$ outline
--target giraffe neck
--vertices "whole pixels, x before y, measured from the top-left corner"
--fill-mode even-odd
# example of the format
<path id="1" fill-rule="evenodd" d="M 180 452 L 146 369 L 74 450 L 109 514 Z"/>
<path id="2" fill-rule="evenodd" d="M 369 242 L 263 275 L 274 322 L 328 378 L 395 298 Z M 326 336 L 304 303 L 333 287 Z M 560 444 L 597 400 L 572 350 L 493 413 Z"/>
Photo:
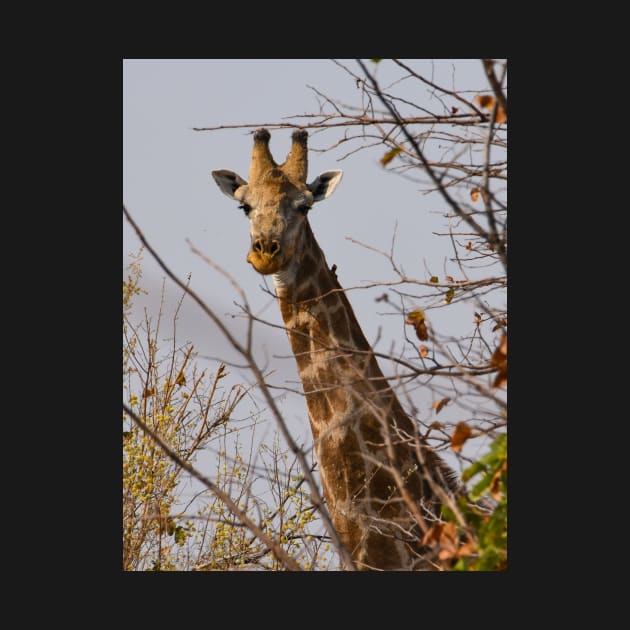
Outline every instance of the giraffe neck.
<path id="1" fill-rule="evenodd" d="M 339 283 L 334 271 L 330 269 L 308 223 L 306 223 L 299 257 L 295 256 L 289 269 L 273 276 L 280 307 L 305 393 L 314 395 L 307 397 L 313 430 L 316 434 L 335 419 L 342 421 L 350 411 L 346 398 L 348 393 L 370 398 L 380 409 L 385 405 L 396 408 L 396 412 L 403 411 L 379 367 L 372 350 L 359 325 L 349 301 Z M 326 402 L 325 409 L 311 409 L 317 402 Z"/>
<path id="2" fill-rule="evenodd" d="M 422 551 L 417 542 L 423 535 L 403 495 L 435 512 L 435 503 L 421 461 L 430 469 L 443 470 L 448 487 L 449 476 L 440 459 L 416 440 L 417 428 L 405 412 L 379 367 L 348 300 L 326 260 L 307 222 L 298 248 L 288 268 L 274 275 L 277 296 L 304 390 L 324 492 L 334 525 L 360 568 L 409 569 L 423 567 Z M 386 469 L 402 471 L 398 481 Z M 405 492 L 396 489 L 405 486 Z"/>
<path id="3" fill-rule="evenodd" d="M 311 380 L 316 375 L 309 375 L 313 363 L 320 364 L 317 354 L 325 353 L 327 348 L 337 347 L 356 352 L 359 364 L 363 364 L 372 351 L 357 321 L 351 306 L 337 279 L 335 272 L 330 269 L 308 223 L 306 223 L 300 255 L 294 257 L 288 269 L 274 275 L 274 281 L 282 315 L 287 328 L 302 379 Z M 382 377 L 375 361 L 374 366 Z"/>

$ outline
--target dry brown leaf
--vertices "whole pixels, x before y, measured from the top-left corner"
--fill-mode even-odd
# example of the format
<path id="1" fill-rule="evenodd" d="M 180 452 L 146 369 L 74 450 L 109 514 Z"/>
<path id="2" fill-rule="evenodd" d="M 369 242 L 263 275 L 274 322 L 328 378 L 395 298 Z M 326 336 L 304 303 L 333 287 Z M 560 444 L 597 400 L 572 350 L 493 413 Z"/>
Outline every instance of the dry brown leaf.
<path id="1" fill-rule="evenodd" d="M 477 551 L 477 544 L 473 541 L 469 541 L 464 544 L 459 548 L 458 553 L 458 557 L 467 556 L 471 555 Z"/>
<path id="2" fill-rule="evenodd" d="M 441 530 L 441 534 L 439 540 L 439 544 L 441 549 L 437 557 L 441 560 L 446 560 L 458 557 L 458 539 L 456 526 L 454 522 L 449 522 L 444 524 Z"/>
<path id="3" fill-rule="evenodd" d="M 438 414 L 443 408 L 445 406 L 450 402 L 450 398 L 446 397 L 448 398 L 444 398 L 439 401 L 434 401 L 432 405 L 432 407 L 436 410 L 436 414 Z"/>
<path id="4" fill-rule="evenodd" d="M 408 313 L 405 323 L 409 324 L 414 326 L 417 336 L 420 341 L 426 341 L 429 339 L 427 325 L 426 327 L 424 313 L 421 309 L 416 309 Z"/>
<path id="5" fill-rule="evenodd" d="M 475 97 L 476 102 L 483 108 L 490 110 L 494 107 L 495 101 L 495 97 L 490 95 L 479 95 Z M 495 121 L 499 124 L 503 123 L 507 121 L 507 116 L 502 106 L 499 103 L 497 106 L 497 111 Z"/>
<path id="6" fill-rule="evenodd" d="M 507 383 L 507 333 L 503 333 L 501 340 L 494 352 L 490 360 L 491 365 L 497 368 L 497 375 L 493 384 L 494 389 L 500 387 Z"/>
<path id="7" fill-rule="evenodd" d="M 458 112 L 458 108 L 454 106 L 452 106 L 451 109 L 452 114 L 456 114 Z"/>
<path id="8" fill-rule="evenodd" d="M 380 163 L 384 166 L 388 164 L 395 156 L 401 152 L 401 149 L 395 147 L 389 151 L 385 154 L 383 156 L 380 160 Z"/>
<path id="9" fill-rule="evenodd" d="M 421 544 L 423 545 L 429 545 L 432 543 L 436 543 L 440 541 L 445 524 L 443 523 L 436 522 L 429 528 L 423 537 Z"/>
<path id="10" fill-rule="evenodd" d="M 496 325 L 493 327 L 492 332 L 494 332 L 506 326 L 507 326 L 507 321 L 504 319 L 500 319 L 496 320 Z"/>
<path id="11" fill-rule="evenodd" d="M 466 423 L 462 421 L 457 424 L 454 432 L 451 438 L 451 447 L 454 452 L 459 452 L 464 444 L 472 435 L 472 431 Z"/>
<path id="12" fill-rule="evenodd" d="M 502 494 L 499 490 L 499 485 L 502 473 L 507 470 L 507 460 L 505 460 L 499 469 L 495 473 L 491 482 L 489 490 L 491 495 L 495 500 L 500 501 L 502 497 Z"/>
<path id="13" fill-rule="evenodd" d="M 143 398 L 146 398 L 153 395 L 155 393 L 155 389 L 154 387 L 150 388 L 146 388 L 146 386 L 143 392 Z"/>
<path id="14" fill-rule="evenodd" d="M 476 203 L 480 195 L 486 204 L 489 199 L 488 193 L 485 189 L 473 188 L 470 193 L 472 201 Z"/>
<path id="15" fill-rule="evenodd" d="M 500 371 L 495 378 L 493 382 L 493 388 L 499 388 L 507 384 L 507 372 L 505 371 Z"/>
<path id="16" fill-rule="evenodd" d="M 426 358 L 426 357 L 428 354 L 428 347 L 425 345 L 420 345 L 419 348 L 419 353 L 421 358 Z"/>
<path id="17" fill-rule="evenodd" d="M 470 241 L 465 245 L 465 249 L 467 250 L 471 250 L 472 249 L 472 245 Z"/>
<path id="18" fill-rule="evenodd" d="M 475 95 L 475 101 L 483 108 L 490 109 L 494 106 L 495 98 L 490 95 Z"/>
<path id="19" fill-rule="evenodd" d="M 438 523 L 433 524 L 427 531 L 423 537 L 421 544 L 433 548 L 439 548 L 438 558 L 443 561 L 445 560 L 458 559 L 463 556 L 467 556 L 471 555 L 477 551 L 477 545 L 472 539 L 462 544 L 455 523 L 451 522 L 445 523 Z"/>
<path id="20" fill-rule="evenodd" d="M 445 280 L 452 283 L 455 282 L 452 276 L 445 276 Z"/>

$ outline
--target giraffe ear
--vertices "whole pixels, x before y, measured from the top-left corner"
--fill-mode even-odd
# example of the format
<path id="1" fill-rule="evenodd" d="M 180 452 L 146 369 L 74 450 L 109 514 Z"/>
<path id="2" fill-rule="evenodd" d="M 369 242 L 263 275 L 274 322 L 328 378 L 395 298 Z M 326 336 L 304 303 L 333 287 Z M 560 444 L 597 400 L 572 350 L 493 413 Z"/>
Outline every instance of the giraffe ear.
<path id="1" fill-rule="evenodd" d="M 234 194 L 237 189 L 244 185 L 247 185 L 247 182 L 234 172 L 229 170 L 213 170 L 211 173 L 215 181 L 223 193 L 232 199 L 235 199 Z"/>
<path id="2" fill-rule="evenodd" d="M 317 178 L 307 185 L 308 190 L 313 194 L 313 201 L 316 202 L 325 199 L 331 195 L 341 180 L 343 173 L 341 170 L 332 170 L 321 173 Z"/>

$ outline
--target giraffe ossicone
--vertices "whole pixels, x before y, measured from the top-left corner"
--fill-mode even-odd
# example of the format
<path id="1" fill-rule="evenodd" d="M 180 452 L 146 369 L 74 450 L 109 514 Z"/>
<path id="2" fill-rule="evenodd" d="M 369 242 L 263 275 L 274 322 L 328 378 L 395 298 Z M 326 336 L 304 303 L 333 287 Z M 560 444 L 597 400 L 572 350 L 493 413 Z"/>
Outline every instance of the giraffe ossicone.
<path id="1" fill-rule="evenodd" d="M 214 170 L 211 174 L 223 193 L 239 202 L 250 222 L 250 245 L 247 259 L 258 272 L 273 275 L 277 298 L 304 390 L 324 495 L 334 525 L 359 570 L 435 570 L 435 550 L 421 543 L 430 526 L 439 519 L 440 506 L 445 497 L 462 491 L 455 473 L 420 439 L 417 424 L 405 411 L 382 372 L 359 325 L 349 301 L 337 279 L 335 266 L 331 269 L 311 230 L 307 214 L 314 203 L 331 196 L 343 176 L 340 170 L 326 171 L 307 184 L 307 131 L 293 131 L 291 149 L 284 163 L 276 164 L 269 149 L 270 133 L 262 128 L 255 131 L 248 182 L 231 170 Z"/>

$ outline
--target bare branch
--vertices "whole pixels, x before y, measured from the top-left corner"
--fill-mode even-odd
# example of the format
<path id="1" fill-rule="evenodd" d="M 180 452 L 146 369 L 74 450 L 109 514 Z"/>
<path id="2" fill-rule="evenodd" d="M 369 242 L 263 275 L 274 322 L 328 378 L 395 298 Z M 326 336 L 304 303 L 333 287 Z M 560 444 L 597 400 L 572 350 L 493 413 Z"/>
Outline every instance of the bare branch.
<path id="1" fill-rule="evenodd" d="M 336 548 L 343 559 L 348 570 L 356 570 L 352 558 L 342 542 L 331 521 L 330 516 L 322 498 L 303 451 L 298 447 L 291 435 L 271 393 L 266 385 L 264 376 L 251 353 L 236 340 L 220 319 L 197 294 L 179 279 L 162 260 L 148 242 L 140 229 L 132 218 L 125 206 L 123 204 L 123 213 L 136 232 L 139 239 L 167 275 L 198 304 L 203 311 L 217 326 L 229 342 L 245 359 L 266 401 L 289 448 L 298 458 L 309 483 L 313 503 L 319 511 L 325 526 Z"/>
<path id="2" fill-rule="evenodd" d="M 174 450 L 154 431 L 143 422 L 136 413 L 124 403 L 122 405 L 125 412 L 146 434 L 150 436 L 179 467 L 185 470 L 212 491 L 248 529 L 269 547 L 280 561 L 290 570 L 300 571 L 301 567 L 292 557 L 288 556 L 279 543 L 269 537 L 232 501 L 231 497 L 224 492 L 210 480 L 195 469 L 192 465 L 180 458 Z"/>

